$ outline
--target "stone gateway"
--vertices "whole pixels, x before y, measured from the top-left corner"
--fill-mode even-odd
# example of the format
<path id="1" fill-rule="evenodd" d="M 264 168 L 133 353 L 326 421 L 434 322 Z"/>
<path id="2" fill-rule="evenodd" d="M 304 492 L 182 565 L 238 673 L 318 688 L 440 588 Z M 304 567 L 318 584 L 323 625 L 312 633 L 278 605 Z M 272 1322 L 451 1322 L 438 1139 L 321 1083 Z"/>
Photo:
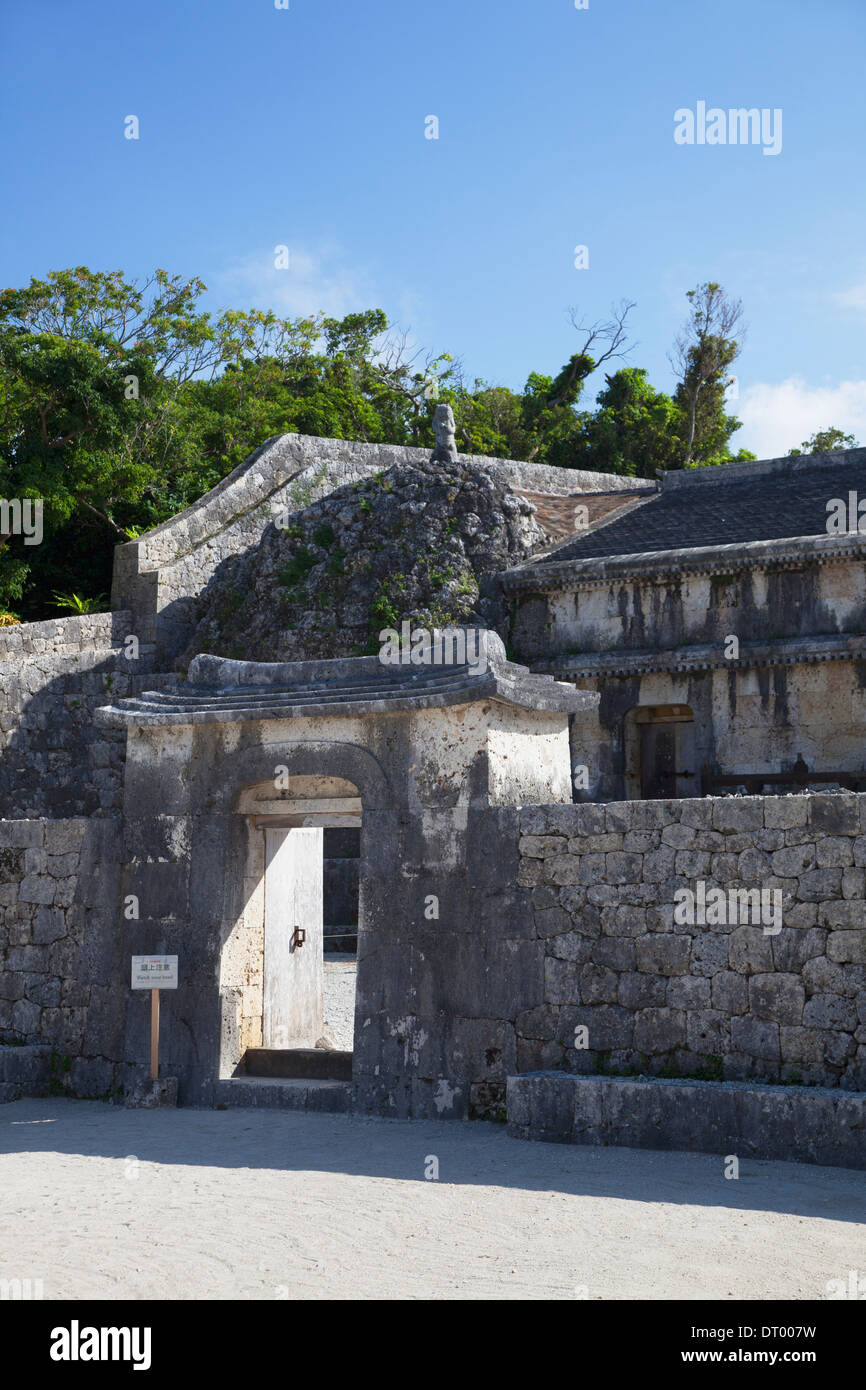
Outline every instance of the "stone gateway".
<path id="1" fill-rule="evenodd" d="M 505 1119 L 521 1137 L 700 1148 L 866 1167 L 866 535 L 827 526 L 831 500 L 866 494 L 866 450 L 668 474 L 657 483 L 487 459 L 458 459 L 451 407 L 437 407 L 434 459 L 419 451 L 286 436 L 270 442 L 190 510 L 117 551 L 112 613 L 5 628 L 0 635 L 0 1100 L 51 1093 L 121 1099 L 141 1089 L 148 1053 L 147 991 L 129 988 L 132 956 L 178 956 L 178 987 L 163 1000 L 160 1071 L 183 1105 L 275 1105 L 409 1117 Z M 412 537 L 400 572 L 387 562 Z"/>

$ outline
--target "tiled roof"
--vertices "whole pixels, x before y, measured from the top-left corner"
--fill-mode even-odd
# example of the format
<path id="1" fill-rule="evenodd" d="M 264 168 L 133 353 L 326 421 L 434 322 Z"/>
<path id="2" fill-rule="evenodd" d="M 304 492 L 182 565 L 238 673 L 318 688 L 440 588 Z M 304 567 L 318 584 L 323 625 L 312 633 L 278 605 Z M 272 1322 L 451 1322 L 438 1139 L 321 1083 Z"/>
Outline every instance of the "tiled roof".
<path id="1" fill-rule="evenodd" d="M 537 520 L 544 528 L 553 544 L 573 537 L 579 528 L 579 515 L 588 517 L 589 525 L 593 526 L 607 517 L 635 506 L 643 498 L 653 495 L 656 489 L 652 483 L 642 488 L 636 488 L 632 491 L 560 494 L 544 493 L 537 490 L 514 486 L 511 490 L 533 503 Z"/>
<path id="2" fill-rule="evenodd" d="M 866 448 L 840 452 L 839 456 L 819 455 L 760 464 L 732 465 L 667 475 L 659 492 L 633 505 L 625 513 L 546 554 L 546 563 L 808 536 L 827 536 L 828 501 L 839 497 L 847 502 L 849 491 L 866 501 Z"/>

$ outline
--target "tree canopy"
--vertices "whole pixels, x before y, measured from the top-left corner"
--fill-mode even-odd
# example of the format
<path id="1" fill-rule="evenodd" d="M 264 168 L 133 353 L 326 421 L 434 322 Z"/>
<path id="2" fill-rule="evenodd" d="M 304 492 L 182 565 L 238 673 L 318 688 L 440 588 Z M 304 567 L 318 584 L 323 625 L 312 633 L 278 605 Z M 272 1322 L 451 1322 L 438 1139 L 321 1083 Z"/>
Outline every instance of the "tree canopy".
<path id="1" fill-rule="evenodd" d="M 608 375 L 592 410 L 583 404 L 585 385 L 592 373 L 628 354 L 627 319 L 634 306 L 624 301 L 607 319 L 589 323 L 572 311 L 577 349 L 557 373 L 530 373 L 522 392 L 477 379 L 469 384 L 452 353 L 413 354 L 379 308 L 339 318 L 322 315 L 284 319 L 260 310 L 226 310 L 214 316 L 199 307 L 205 283 L 158 270 L 142 285 L 115 272 L 75 267 L 0 294 L 0 498 L 42 499 L 44 540 L 30 547 L 11 528 L 0 536 L 0 611 L 31 619 L 106 601 L 114 546 L 170 518 L 214 486 L 267 438 L 286 432 L 433 448 L 432 415 L 438 400 L 453 404 L 462 451 L 650 478 L 661 469 L 730 461 L 729 439 L 740 423 L 724 412 L 725 374 L 739 347 L 732 334 L 738 318 L 722 313 L 713 284 L 689 293 L 694 306 L 691 337 L 681 343 L 681 381 L 673 397 L 653 389 L 643 369 L 622 365 Z"/>
<path id="2" fill-rule="evenodd" d="M 854 435 L 846 433 L 835 427 L 830 427 L 816 432 L 798 448 L 794 447 L 789 452 L 788 457 L 800 456 L 804 454 L 820 453 L 857 447 L 857 441 Z"/>

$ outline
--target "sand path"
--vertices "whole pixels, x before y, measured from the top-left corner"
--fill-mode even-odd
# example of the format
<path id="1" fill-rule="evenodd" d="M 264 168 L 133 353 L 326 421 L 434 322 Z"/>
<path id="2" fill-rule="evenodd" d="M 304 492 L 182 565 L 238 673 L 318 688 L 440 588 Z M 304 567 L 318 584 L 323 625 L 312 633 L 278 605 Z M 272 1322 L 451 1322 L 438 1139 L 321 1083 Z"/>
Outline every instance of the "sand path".
<path id="1" fill-rule="evenodd" d="M 303 1298 L 808 1299 L 825 1297 L 826 1281 L 866 1270 L 866 1173 L 744 1159 L 738 1181 L 724 1179 L 722 1157 L 535 1144 L 511 1139 L 501 1126 L 483 1124 L 413 1123 L 259 1110 L 145 1112 L 70 1100 L 26 1100 L 0 1107 L 0 1279 L 42 1279 L 45 1298 Z M 439 1161 L 439 1181 L 424 1179 L 432 1156 Z"/>

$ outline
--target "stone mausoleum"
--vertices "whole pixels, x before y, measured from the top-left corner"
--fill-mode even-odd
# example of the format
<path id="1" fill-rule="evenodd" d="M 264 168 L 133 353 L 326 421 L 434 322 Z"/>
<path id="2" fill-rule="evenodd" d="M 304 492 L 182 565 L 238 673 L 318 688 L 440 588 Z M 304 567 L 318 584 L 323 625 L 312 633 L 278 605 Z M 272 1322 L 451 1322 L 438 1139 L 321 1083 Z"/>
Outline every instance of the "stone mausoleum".
<path id="1" fill-rule="evenodd" d="M 277 518 L 427 459 L 411 449 L 285 436 L 268 443 L 190 510 L 117 551 L 111 613 L 25 625 L 0 632 L 0 1099 L 59 1092 L 116 1099 L 141 1089 L 149 1058 L 147 993 L 129 988 L 132 955 L 176 954 L 180 984 L 162 997 L 160 1075 L 176 1078 L 181 1105 L 266 1104 L 400 1116 L 503 1119 L 525 1137 L 702 1148 L 866 1166 L 866 535 L 859 532 L 859 496 L 866 497 L 866 449 L 667 474 L 654 482 L 496 460 L 466 459 L 529 538 L 522 562 L 484 578 L 489 624 L 448 659 L 385 663 L 378 655 L 250 662 L 202 651 L 185 665 L 203 594 L 235 556 L 250 553 Z M 724 911 L 682 917 L 682 893 L 725 900 Z"/>

